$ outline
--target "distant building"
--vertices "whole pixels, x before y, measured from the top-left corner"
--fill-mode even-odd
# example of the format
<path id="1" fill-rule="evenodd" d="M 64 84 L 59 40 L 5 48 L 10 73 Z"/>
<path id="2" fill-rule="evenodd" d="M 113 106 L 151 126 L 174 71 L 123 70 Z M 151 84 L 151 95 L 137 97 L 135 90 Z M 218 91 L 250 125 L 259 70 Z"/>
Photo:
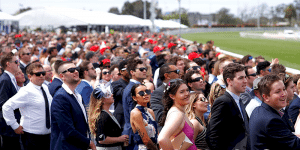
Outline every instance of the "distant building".
<path id="1" fill-rule="evenodd" d="M 192 27 L 192 25 L 206 25 L 210 23 L 213 24 L 217 24 L 218 20 L 217 19 L 217 15 L 215 14 L 201 14 L 198 12 L 191 12 L 189 13 L 188 14 L 189 23 Z"/>

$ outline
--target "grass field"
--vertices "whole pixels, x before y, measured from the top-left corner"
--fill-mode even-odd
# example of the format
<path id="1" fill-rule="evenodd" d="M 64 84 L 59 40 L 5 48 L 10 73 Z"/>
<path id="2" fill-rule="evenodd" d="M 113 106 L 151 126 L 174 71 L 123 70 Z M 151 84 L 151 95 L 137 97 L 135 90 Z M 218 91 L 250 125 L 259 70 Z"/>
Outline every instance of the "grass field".
<path id="1" fill-rule="evenodd" d="M 294 41 L 289 41 L 269 39 L 262 39 L 242 38 L 239 36 L 239 32 L 213 32 L 209 33 L 202 33 L 182 34 L 182 38 L 194 41 L 196 40 L 199 43 L 205 43 L 210 40 L 214 40 L 215 46 L 220 47 L 220 49 L 228 51 L 239 54 L 244 55 L 250 54 L 254 57 L 261 55 L 270 61 L 274 58 L 278 58 L 280 62 L 279 63 L 291 68 L 295 69 L 300 70 L 300 42 Z"/>

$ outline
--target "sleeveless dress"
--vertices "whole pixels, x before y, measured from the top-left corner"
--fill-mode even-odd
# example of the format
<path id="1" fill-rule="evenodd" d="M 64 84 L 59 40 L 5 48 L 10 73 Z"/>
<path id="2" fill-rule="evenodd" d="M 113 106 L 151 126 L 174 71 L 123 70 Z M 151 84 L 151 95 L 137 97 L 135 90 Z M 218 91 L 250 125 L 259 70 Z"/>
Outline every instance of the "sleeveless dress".
<path id="1" fill-rule="evenodd" d="M 152 116 L 147 110 L 148 109 L 144 107 L 138 104 L 137 103 L 136 108 L 137 108 L 141 111 L 144 123 L 148 124 L 145 126 L 147 133 L 150 138 L 154 144 L 157 144 L 157 135 L 158 131 L 157 128 L 157 124 L 155 120 L 154 120 Z M 134 146 L 134 150 L 147 150 L 147 148 L 144 144 L 139 134 L 137 132 L 133 134 Z"/>
<path id="2" fill-rule="evenodd" d="M 209 147 L 208 147 L 205 139 L 206 135 L 206 130 L 207 130 L 205 126 L 204 125 L 204 124 L 201 119 L 196 116 L 196 119 L 204 128 L 202 132 L 198 134 L 195 140 L 195 144 L 198 149 L 209 149 Z"/>
<path id="3" fill-rule="evenodd" d="M 194 130 L 193 128 L 189 126 L 189 124 L 185 121 L 184 127 L 183 128 L 181 132 L 180 131 L 178 135 L 182 132 L 185 133 L 185 134 L 189 141 L 187 142 L 191 142 L 193 145 L 188 148 L 187 150 L 197 150 L 196 146 L 195 145 L 194 139 L 193 138 L 194 134 Z"/>

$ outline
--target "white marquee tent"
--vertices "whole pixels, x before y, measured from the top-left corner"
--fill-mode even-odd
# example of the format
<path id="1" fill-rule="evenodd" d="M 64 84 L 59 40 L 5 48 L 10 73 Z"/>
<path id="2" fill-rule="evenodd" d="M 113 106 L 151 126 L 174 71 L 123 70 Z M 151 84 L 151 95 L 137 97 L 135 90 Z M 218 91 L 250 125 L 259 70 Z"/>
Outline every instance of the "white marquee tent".
<path id="1" fill-rule="evenodd" d="M 147 20 L 141 19 L 137 17 L 129 15 L 118 15 L 106 12 L 96 11 L 91 11 L 79 9 L 66 8 L 50 7 L 44 8 L 38 8 L 30 10 L 16 16 L 19 21 L 20 27 L 28 26 L 32 28 L 41 27 L 50 27 L 50 26 L 55 28 L 61 26 L 66 26 L 66 27 L 82 25 L 84 26 L 88 25 L 123 26 L 131 26 L 135 27 L 140 26 L 147 26 L 151 27 L 152 25 L 151 21 Z M 179 28 L 180 24 L 172 21 L 160 20 L 155 20 L 155 25 L 161 28 Z M 187 26 L 181 25 L 181 28 L 187 28 Z"/>

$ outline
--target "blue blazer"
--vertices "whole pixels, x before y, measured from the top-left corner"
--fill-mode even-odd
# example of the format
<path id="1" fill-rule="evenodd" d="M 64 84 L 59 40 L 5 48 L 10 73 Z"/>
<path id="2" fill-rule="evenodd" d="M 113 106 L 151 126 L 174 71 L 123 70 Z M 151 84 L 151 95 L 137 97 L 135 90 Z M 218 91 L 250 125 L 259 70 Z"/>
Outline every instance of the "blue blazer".
<path id="1" fill-rule="evenodd" d="M 288 126 L 283 120 L 278 112 L 274 109 L 268 105 L 262 102 L 261 106 L 258 107 L 254 109 L 251 115 L 249 124 L 250 132 L 250 136 L 251 150 L 255 150 L 272 149 L 284 150 L 289 149 L 289 150 L 296 149 L 300 149 L 300 139 L 292 133 Z"/>
<path id="2" fill-rule="evenodd" d="M 53 98 L 55 94 L 59 89 L 59 87 L 60 89 L 63 83 L 62 81 L 56 78 L 53 79 L 55 80 L 51 81 L 53 82 L 49 84 L 48 88 L 50 93 Z"/>
<path id="3" fill-rule="evenodd" d="M 8 74 L 4 72 L 0 77 L 0 111 L 1 109 L 0 116 L 0 135 L 3 135 L 11 137 L 17 137 L 20 135 L 15 134 L 14 130 L 9 126 L 6 123 L 3 117 L 2 108 L 2 107 L 6 101 L 17 93 L 17 91 L 10 78 Z M 18 123 L 20 123 L 21 113 L 20 115 L 19 109 L 16 109 L 14 112 L 15 118 L 16 118 Z"/>
<path id="4" fill-rule="evenodd" d="M 300 98 L 297 96 L 292 102 L 289 106 L 288 111 L 289 116 L 293 123 L 294 125 L 296 122 L 297 118 L 299 114 L 300 104 Z"/>
<path id="5" fill-rule="evenodd" d="M 90 86 L 87 82 L 83 81 L 81 81 L 78 86 L 77 86 L 75 90 L 80 93 L 81 96 L 85 106 L 86 108 L 89 105 L 91 93 L 93 92 L 93 87 Z"/>
<path id="6" fill-rule="evenodd" d="M 124 90 L 123 95 L 122 101 L 123 105 L 124 115 L 125 122 L 124 129 L 122 133 L 122 135 L 129 135 L 129 144 L 134 144 L 132 140 L 133 136 L 134 133 L 133 133 L 130 122 L 130 114 L 131 110 L 135 107 L 133 101 L 132 97 L 131 96 L 131 89 L 135 83 L 133 82 L 129 82 L 129 83 Z"/>
<path id="7" fill-rule="evenodd" d="M 81 108 L 78 102 L 74 96 L 66 92 L 64 88 L 60 88 L 55 95 L 52 102 L 51 107 L 51 135 L 50 150 L 85 150 L 89 148 L 90 140 L 87 136 L 87 134 L 89 131 L 89 127 L 86 121 L 83 113 Z"/>

